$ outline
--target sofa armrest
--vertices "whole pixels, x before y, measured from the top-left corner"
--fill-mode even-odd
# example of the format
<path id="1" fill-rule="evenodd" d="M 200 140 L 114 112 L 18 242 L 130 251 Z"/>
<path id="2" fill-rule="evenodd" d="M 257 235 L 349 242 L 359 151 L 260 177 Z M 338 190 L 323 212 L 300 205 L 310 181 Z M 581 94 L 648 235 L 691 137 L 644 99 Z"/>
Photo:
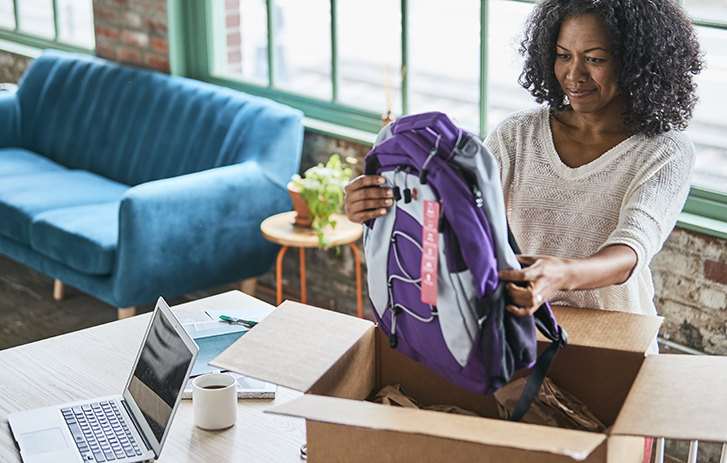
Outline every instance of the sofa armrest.
<path id="1" fill-rule="evenodd" d="M 119 214 L 119 239 L 114 279 L 113 297 L 121 307 L 154 301 L 159 295 L 170 297 L 191 291 L 213 287 L 264 273 L 272 264 L 277 247 L 263 238 L 259 226 L 266 217 L 290 209 L 290 199 L 287 191 L 273 184 L 265 175 L 257 163 L 248 162 L 146 183 L 132 188 L 122 198 Z"/>
<path id="2" fill-rule="evenodd" d="M 285 188 L 293 174 L 299 173 L 304 132 L 302 122 L 303 112 L 275 103 L 265 101 L 255 104 L 250 103 L 239 112 L 229 130 L 227 139 L 222 151 L 222 158 L 238 158 L 237 162 L 254 161 L 260 166 L 264 175 L 281 188 Z"/>
<path id="3" fill-rule="evenodd" d="M 4 148 L 17 146 L 19 138 L 20 125 L 19 103 L 16 95 L 4 92 L 0 92 L 0 148 Z"/>

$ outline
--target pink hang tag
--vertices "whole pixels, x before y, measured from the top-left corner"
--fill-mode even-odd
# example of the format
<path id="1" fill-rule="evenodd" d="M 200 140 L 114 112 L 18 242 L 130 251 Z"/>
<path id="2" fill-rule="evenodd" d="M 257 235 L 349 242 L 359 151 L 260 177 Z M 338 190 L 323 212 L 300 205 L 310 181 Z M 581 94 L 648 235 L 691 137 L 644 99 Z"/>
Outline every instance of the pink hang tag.
<path id="1" fill-rule="evenodd" d="M 437 302 L 437 275 L 439 240 L 439 234 L 438 227 L 440 210 L 440 206 L 438 202 L 425 200 L 423 203 L 424 208 L 422 234 L 422 252 L 421 275 L 421 302 L 436 306 Z"/>

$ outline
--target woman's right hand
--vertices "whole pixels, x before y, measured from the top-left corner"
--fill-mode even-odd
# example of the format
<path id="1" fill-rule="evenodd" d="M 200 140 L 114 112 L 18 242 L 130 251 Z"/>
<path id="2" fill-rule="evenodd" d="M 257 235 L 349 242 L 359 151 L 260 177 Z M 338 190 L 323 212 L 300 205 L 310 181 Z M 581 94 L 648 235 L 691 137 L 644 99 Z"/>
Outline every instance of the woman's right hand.
<path id="1" fill-rule="evenodd" d="M 384 177 L 376 175 L 361 175 L 350 182 L 345 186 L 344 205 L 345 211 L 349 220 L 358 223 L 362 223 L 368 220 L 383 216 L 387 213 L 387 208 L 393 205 L 393 191 L 389 188 L 380 188 L 387 181 Z"/>

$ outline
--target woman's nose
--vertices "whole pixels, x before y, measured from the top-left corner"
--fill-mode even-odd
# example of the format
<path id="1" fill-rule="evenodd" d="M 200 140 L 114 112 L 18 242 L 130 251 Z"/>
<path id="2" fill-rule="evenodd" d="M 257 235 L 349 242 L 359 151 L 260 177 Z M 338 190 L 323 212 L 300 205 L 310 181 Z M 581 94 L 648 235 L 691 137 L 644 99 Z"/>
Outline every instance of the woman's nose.
<path id="1" fill-rule="evenodd" d="M 567 78 L 572 81 L 577 82 L 584 82 L 588 80 L 588 74 L 585 66 L 585 62 L 580 59 L 576 58 L 571 60 L 568 67 Z"/>

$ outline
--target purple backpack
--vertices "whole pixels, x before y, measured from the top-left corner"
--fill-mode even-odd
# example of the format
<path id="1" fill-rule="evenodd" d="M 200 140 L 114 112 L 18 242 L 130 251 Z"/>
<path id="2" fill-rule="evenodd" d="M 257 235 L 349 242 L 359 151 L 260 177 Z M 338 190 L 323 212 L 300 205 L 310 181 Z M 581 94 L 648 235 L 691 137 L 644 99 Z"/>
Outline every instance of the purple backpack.
<path id="1" fill-rule="evenodd" d="M 373 148 L 365 158 L 365 173 L 382 175 L 388 180 L 384 187 L 392 188 L 395 202 L 386 215 L 365 223 L 363 240 L 366 259 L 369 295 L 379 327 L 388 336 L 391 347 L 426 366 L 452 383 L 481 394 L 492 394 L 509 381 L 514 371 L 534 367 L 529 381 L 511 420 L 520 420 L 536 395 L 558 349 L 565 346 L 567 335 L 557 324 L 546 301 L 533 316 L 516 317 L 505 310 L 507 292 L 497 270 L 521 268 L 514 254 L 519 252 L 508 228 L 498 165 L 479 138 L 459 128 L 444 114 L 434 112 L 402 117 L 382 129 Z M 553 342 L 537 360 L 536 327 Z"/>

